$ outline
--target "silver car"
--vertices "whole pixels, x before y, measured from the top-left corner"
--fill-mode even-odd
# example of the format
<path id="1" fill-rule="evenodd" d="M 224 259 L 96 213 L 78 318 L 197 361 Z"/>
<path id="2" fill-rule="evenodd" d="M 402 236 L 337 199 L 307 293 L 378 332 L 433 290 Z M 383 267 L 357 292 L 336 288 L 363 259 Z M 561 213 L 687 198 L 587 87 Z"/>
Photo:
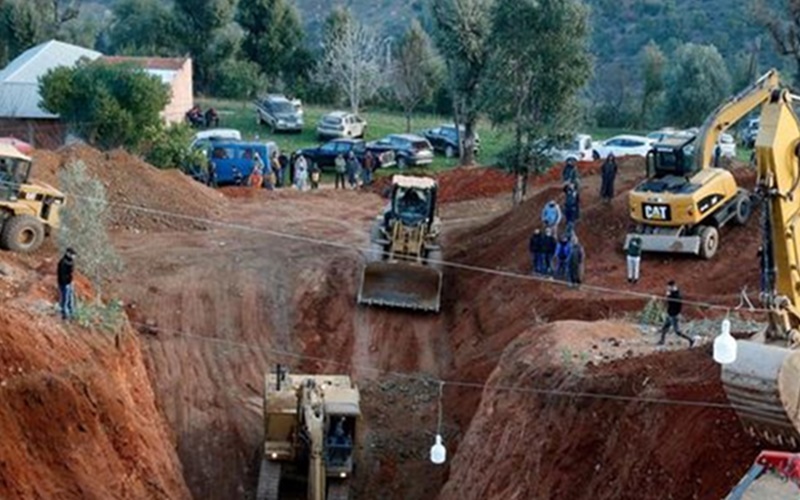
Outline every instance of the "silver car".
<path id="1" fill-rule="evenodd" d="M 367 122 L 357 115 L 349 112 L 339 111 L 334 111 L 323 116 L 318 123 L 316 131 L 319 139 L 322 140 L 334 138 L 363 138 L 366 132 Z"/>

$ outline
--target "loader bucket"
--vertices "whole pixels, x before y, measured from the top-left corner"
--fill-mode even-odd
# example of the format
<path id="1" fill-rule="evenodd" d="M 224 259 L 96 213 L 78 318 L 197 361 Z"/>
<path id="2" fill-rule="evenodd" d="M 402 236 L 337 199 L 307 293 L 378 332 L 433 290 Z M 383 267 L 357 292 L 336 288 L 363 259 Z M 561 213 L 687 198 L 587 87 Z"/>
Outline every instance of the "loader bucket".
<path id="1" fill-rule="evenodd" d="M 737 361 L 722 367 L 722 381 L 729 401 L 737 413 L 746 431 L 755 438 L 778 448 L 796 450 L 800 447 L 800 359 L 800 353 L 784 347 L 748 341 L 737 341 Z"/>
<path id="2" fill-rule="evenodd" d="M 442 273 L 438 270 L 421 265 L 402 262 L 384 262 L 368 263 L 364 269 L 358 295 L 358 303 L 362 304 L 412 309 L 424 311 L 438 312 L 440 308 L 440 299 L 442 284 Z"/>

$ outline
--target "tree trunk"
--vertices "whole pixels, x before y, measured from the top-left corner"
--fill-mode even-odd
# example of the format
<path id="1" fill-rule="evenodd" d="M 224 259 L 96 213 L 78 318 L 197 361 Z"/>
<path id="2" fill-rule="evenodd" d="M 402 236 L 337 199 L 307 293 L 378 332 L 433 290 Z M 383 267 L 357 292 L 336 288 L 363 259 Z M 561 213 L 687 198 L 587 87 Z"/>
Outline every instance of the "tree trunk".
<path id="1" fill-rule="evenodd" d="M 464 126 L 464 137 L 462 142 L 463 144 L 461 154 L 461 159 L 460 164 L 463 166 L 470 166 L 474 164 L 475 124 L 476 119 L 473 117 L 465 119 Z"/>
<path id="2" fill-rule="evenodd" d="M 411 118 L 412 120 L 411 114 L 412 114 L 410 109 L 406 109 L 404 115 L 405 113 L 406 123 L 406 133 L 410 133 L 411 131 Z"/>

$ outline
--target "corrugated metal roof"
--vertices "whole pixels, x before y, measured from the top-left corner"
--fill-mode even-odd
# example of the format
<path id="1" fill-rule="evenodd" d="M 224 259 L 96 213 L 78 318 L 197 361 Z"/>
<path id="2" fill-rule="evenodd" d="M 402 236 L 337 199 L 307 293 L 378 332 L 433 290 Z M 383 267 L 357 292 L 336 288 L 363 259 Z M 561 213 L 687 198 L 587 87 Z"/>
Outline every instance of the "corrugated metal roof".
<path id="1" fill-rule="evenodd" d="M 40 97 L 38 87 L 38 79 L 51 69 L 63 66 L 73 66 L 82 58 L 94 60 L 102 56 L 99 52 L 57 41 L 52 40 L 31 48 L 24 52 L 5 67 L 0 73 L 0 117 L 11 118 L 56 118 L 57 116 L 42 110 L 39 106 Z"/>

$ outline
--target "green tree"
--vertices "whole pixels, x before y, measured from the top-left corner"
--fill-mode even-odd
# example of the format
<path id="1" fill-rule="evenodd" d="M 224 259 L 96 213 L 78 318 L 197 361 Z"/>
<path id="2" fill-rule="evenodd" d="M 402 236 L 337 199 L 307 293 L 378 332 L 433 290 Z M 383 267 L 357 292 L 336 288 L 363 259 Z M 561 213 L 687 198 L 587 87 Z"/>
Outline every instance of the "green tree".
<path id="1" fill-rule="evenodd" d="M 206 158 L 201 150 L 187 148 L 193 137 L 195 132 L 188 124 L 180 123 L 165 127 L 160 124 L 149 128 L 144 131 L 145 140 L 142 146 L 144 156 L 148 163 L 163 169 L 180 168 L 198 166 L 202 168 L 206 166 Z"/>
<path id="2" fill-rule="evenodd" d="M 270 82 L 277 84 L 295 80 L 308 69 L 297 65 L 306 61 L 305 49 L 303 45 L 304 32 L 296 8 L 284 0 L 240 0 L 237 11 L 236 20 L 246 33 L 242 42 L 242 52 L 251 61 L 257 63 Z"/>
<path id="3" fill-rule="evenodd" d="M 412 114 L 416 107 L 422 103 L 431 99 L 441 80 L 440 65 L 433 50 L 429 37 L 418 21 L 414 19 L 402 39 L 394 61 L 392 89 L 397 100 L 402 107 L 406 118 L 406 131 L 410 133 Z"/>
<path id="4" fill-rule="evenodd" d="M 768 2 L 764 0 L 756 0 L 753 11 L 755 19 L 767 30 L 779 54 L 791 59 L 794 65 L 793 85 L 800 85 L 800 0 L 782 0 L 778 9 L 772 7 L 779 2 Z"/>
<path id="5" fill-rule="evenodd" d="M 58 237 L 59 246 L 63 249 L 70 247 L 76 250 L 78 257 L 77 263 L 81 273 L 91 281 L 95 294 L 95 300 L 97 304 L 101 303 L 103 287 L 122 270 L 122 262 L 111 243 L 107 229 L 109 210 L 105 188 L 99 180 L 90 175 L 86 166 L 83 162 L 78 161 L 67 165 L 59 174 L 60 187 L 68 196 L 67 203 L 60 213 L 61 222 Z"/>
<path id="6" fill-rule="evenodd" d="M 6 60 L 13 59 L 29 48 L 45 40 L 47 35 L 45 27 L 34 3 L 24 0 L 13 0 L 0 4 L 0 37 L 3 41 L 6 49 Z"/>
<path id="7" fill-rule="evenodd" d="M 494 0 L 432 0 L 433 33 L 435 42 L 446 64 L 448 81 L 453 96 L 455 121 L 464 127 L 464 136 L 460 143 L 460 164 L 467 165 L 474 163 L 475 130 L 483 103 L 481 97 L 481 87 L 484 81 L 489 58 L 489 42 L 491 31 L 491 21 L 490 14 Z"/>
<path id="8" fill-rule="evenodd" d="M 169 6 L 158 0 L 120 0 L 113 5 L 113 19 L 108 31 L 109 50 L 117 54 L 140 55 L 174 56 L 179 53 L 176 46 L 177 42 L 175 35 L 176 29 L 176 20 Z"/>
<path id="9" fill-rule="evenodd" d="M 644 48 L 641 55 L 643 84 L 641 109 L 639 119 L 639 128 L 646 126 L 650 118 L 654 115 L 664 91 L 664 75 L 666 60 L 664 55 L 660 48 L 655 42 L 651 41 Z"/>
<path id="10" fill-rule="evenodd" d="M 491 60 L 485 87 L 490 115 L 496 123 L 513 123 L 515 140 L 511 148 L 504 156 L 507 167 L 519 175 L 518 186 L 523 186 L 525 177 L 530 170 L 539 171 L 547 166 L 543 151 L 554 142 L 563 141 L 573 135 L 579 116 L 576 101 L 577 92 L 585 85 L 591 73 L 591 62 L 587 47 L 588 25 L 586 7 L 578 0 L 496 0 L 492 13 Z M 517 190 L 517 202 L 521 197 L 521 190 Z M 527 43 L 520 43 L 521 36 Z"/>
<path id="11" fill-rule="evenodd" d="M 51 70 L 40 79 L 40 92 L 43 108 L 59 116 L 76 132 L 91 144 L 105 148 L 124 146 L 136 150 L 143 138 L 141 131 L 161 124 L 160 113 L 169 101 L 170 89 L 157 77 L 149 75 L 140 69 L 125 65 L 113 65 L 101 63 L 82 63 L 72 68 L 62 67 Z"/>
<path id="12" fill-rule="evenodd" d="M 684 127 L 699 126 L 707 115 L 724 101 L 730 95 L 731 81 L 725 62 L 715 47 L 688 43 L 679 47 L 675 52 L 666 75 L 666 99 L 670 103 L 666 111 L 667 117 L 673 125 Z"/>
<path id="13" fill-rule="evenodd" d="M 199 91 L 209 91 L 212 87 L 211 77 L 214 66 L 229 58 L 234 56 L 239 46 L 239 34 L 232 26 L 236 0 L 173 0 L 176 24 L 175 32 L 178 37 L 183 52 L 187 52 L 191 54 L 195 63 L 195 81 Z"/>
<path id="14" fill-rule="evenodd" d="M 223 98 L 238 99 L 255 98 L 260 93 L 267 89 L 268 83 L 259 66 L 254 62 L 231 59 L 227 59 L 216 66 L 212 74 L 214 83 L 213 87 L 215 96 Z"/>

